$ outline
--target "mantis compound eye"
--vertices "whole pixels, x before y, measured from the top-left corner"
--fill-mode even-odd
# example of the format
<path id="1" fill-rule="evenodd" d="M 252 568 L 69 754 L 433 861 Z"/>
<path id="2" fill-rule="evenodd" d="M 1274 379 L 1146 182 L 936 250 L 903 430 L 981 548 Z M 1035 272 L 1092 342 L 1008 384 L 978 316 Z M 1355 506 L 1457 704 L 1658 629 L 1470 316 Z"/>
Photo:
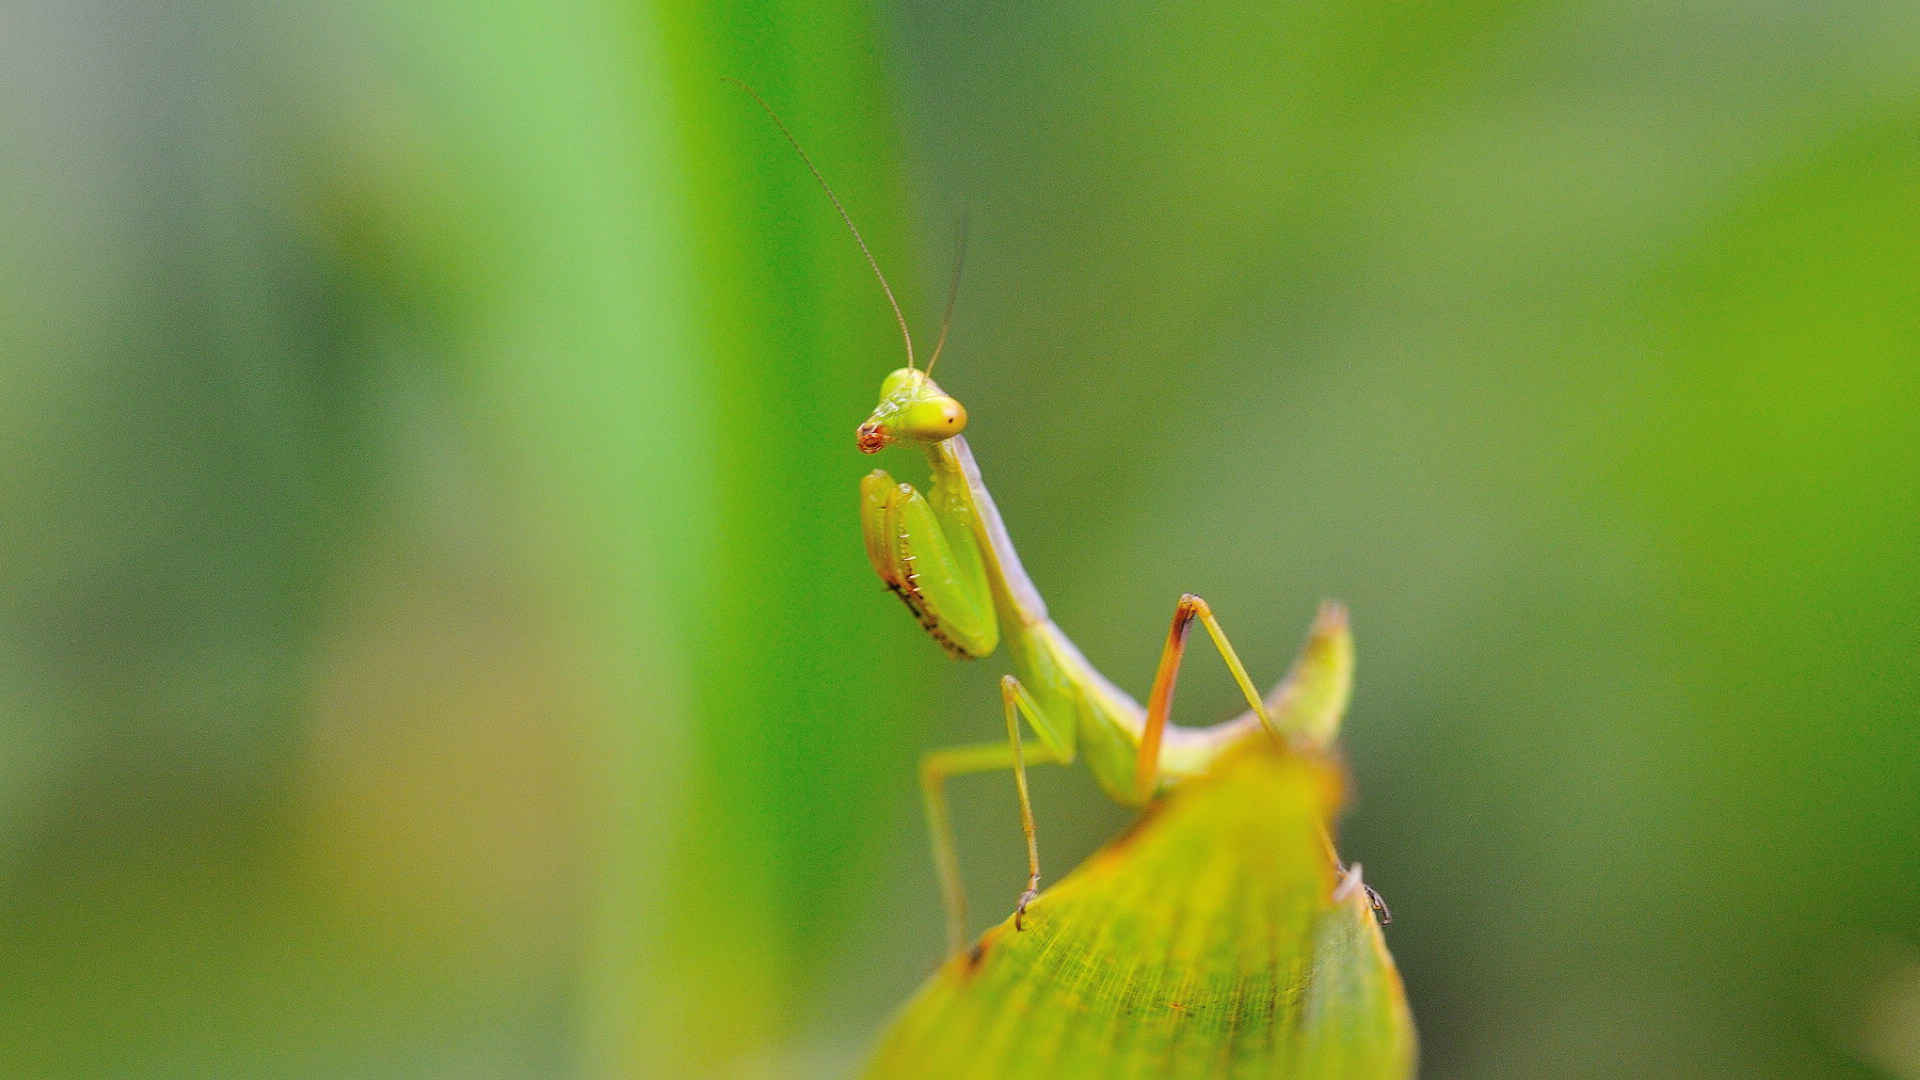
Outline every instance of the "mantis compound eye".
<path id="1" fill-rule="evenodd" d="M 917 401 L 903 409 L 895 425 L 901 437 L 922 441 L 939 441 L 960 433 L 966 426 L 967 414 L 963 406 L 954 398 L 942 395 Z"/>
<path id="2" fill-rule="evenodd" d="M 883 379 L 878 397 L 884 402 L 917 389 L 923 384 L 925 377 L 923 372 L 914 369 L 902 367 L 891 372 Z"/>

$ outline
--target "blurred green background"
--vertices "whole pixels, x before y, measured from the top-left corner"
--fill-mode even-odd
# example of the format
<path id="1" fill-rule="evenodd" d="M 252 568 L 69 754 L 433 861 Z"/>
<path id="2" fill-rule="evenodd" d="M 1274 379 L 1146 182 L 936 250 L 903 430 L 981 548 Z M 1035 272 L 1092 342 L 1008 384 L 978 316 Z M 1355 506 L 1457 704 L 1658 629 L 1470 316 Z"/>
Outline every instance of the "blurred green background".
<path id="1" fill-rule="evenodd" d="M 1177 594 L 1207 595 L 1261 679 L 1277 678 L 1321 596 L 1352 605 L 1362 666 L 1347 742 L 1358 795 L 1341 844 L 1387 896 L 1429 1076 L 1920 1076 L 1920 335 L 1920 8 L 1909 2 L 1114 5 L 156 4 L 12 4 L 0 20 L 0 427 L 11 457 L 0 489 L 0 1057 L 14 1076 L 831 1076 L 847 1071 L 940 952 L 941 923 L 912 776 L 919 750 L 996 731 L 999 661 L 949 663 L 870 576 L 857 531 L 853 429 L 901 352 L 881 296 L 824 197 L 731 75 L 765 93 L 837 185 L 930 346 L 961 211 L 973 236 L 943 382 L 969 405 L 980 462 L 1055 616 L 1118 682 L 1142 693 Z M 979 926 L 1023 884 L 1011 785 L 984 777 L 955 790 Z M 1079 771 L 1035 774 L 1043 856 L 1055 880 L 1125 819 Z M 1178 716 L 1198 724 L 1233 710 L 1231 682 L 1203 661 L 1184 682 Z"/>

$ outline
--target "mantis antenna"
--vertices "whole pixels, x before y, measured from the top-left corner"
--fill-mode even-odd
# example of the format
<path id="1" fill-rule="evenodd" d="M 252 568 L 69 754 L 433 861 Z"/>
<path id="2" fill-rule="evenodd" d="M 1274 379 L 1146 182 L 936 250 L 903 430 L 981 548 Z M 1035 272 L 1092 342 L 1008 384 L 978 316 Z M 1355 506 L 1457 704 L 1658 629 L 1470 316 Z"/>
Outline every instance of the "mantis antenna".
<path id="1" fill-rule="evenodd" d="M 965 257 L 968 231 L 968 216 L 963 210 L 958 227 L 958 244 L 954 269 L 944 315 L 939 336 L 925 372 L 928 378 L 941 353 L 948 335 Z"/>
<path id="2" fill-rule="evenodd" d="M 914 368 L 914 349 L 907 323 L 895 296 L 863 237 L 842 203 L 813 161 L 774 110 L 759 94 L 743 81 L 723 75 L 723 80 L 737 86 L 754 99 L 768 115 L 799 155 L 803 162 L 826 193 L 855 239 L 879 282 L 894 313 L 905 342 L 908 369 Z"/>

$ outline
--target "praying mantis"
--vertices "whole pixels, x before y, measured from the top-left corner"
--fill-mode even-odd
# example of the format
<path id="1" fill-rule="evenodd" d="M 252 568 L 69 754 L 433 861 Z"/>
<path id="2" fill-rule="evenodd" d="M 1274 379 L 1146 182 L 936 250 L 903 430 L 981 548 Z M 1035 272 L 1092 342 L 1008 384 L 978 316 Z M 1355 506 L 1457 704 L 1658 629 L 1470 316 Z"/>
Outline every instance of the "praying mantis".
<path id="1" fill-rule="evenodd" d="M 924 492 L 878 468 L 861 480 L 860 516 L 866 551 L 874 570 L 931 637 L 956 659 L 982 659 L 1004 644 L 1015 671 L 1000 678 L 1006 740 L 928 750 L 918 771 L 935 864 L 947 918 L 949 953 L 964 949 L 968 914 L 944 784 L 952 775 L 1007 770 L 1014 775 L 1029 875 L 1012 915 L 1017 932 L 1038 895 L 1041 872 L 1026 767 L 1030 763 L 1070 764 L 1083 759 L 1103 791 L 1123 805 L 1141 808 L 1172 786 L 1207 772 L 1218 759 L 1251 740 L 1271 739 L 1322 748 L 1331 743 L 1351 695 L 1353 648 L 1346 610 L 1336 602 L 1323 603 L 1292 669 L 1274 690 L 1262 697 L 1207 601 L 1191 593 L 1178 598 L 1145 707 L 1100 672 L 1058 626 L 1025 570 L 963 433 L 967 410 L 931 378 L 951 323 L 952 292 L 935 350 L 923 369 L 916 364 L 910 329 L 887 279 L 838 196 L 775 111 L 747 85 L 732 79 L 764 109 L 828 195 L 880 283 L 904 339 L 907 364 L 883 378 L 877 405 L 855 432 L 858 450 L 871 456 L 894 444 L 923 451 L 931 479 Z M 1168 721 L 1189 633 L 1195 620 L 1203 626 L 1248 705 L 1246 713 L 1210 727 L 1175 726 Z M 1361 880 L 1359 863 L 1343 866 L 1323 829 L 1326 852 L 1336 874 L 1335 902 L 1361 890 L 1381 923 L 1392 920 L 1385 903 Z M 1024 719 L 1039 745 L 1027 750 L 1020 728 Z"/>

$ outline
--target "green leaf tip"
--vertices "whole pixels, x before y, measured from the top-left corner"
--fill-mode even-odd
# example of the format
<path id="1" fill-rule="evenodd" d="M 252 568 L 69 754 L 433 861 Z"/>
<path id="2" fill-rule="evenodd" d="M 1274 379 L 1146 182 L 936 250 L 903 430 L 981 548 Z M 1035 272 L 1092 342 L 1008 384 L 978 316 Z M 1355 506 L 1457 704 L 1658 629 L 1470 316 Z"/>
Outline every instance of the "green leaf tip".
<path id="1" fill-rule="evenodd" d="M 1183 1077 L 1258 1076 L 1363 1078 L 1412 1076 L 1416 1039 L 1402 984 L 1362 888 L 1333 900 L 1338 879 L 1326 828 L 1342 796 L 1341 770 L 1325 757 L 1255 744 L 1223 761 L 1212 775 L 1183 785 L 1029 907 L 1022 933 L 1008 921 L 986 932 L 972 950 L 949 959 L 892 1021 L 865 1074 L 874 1080 L 895 1077 Z"/>

